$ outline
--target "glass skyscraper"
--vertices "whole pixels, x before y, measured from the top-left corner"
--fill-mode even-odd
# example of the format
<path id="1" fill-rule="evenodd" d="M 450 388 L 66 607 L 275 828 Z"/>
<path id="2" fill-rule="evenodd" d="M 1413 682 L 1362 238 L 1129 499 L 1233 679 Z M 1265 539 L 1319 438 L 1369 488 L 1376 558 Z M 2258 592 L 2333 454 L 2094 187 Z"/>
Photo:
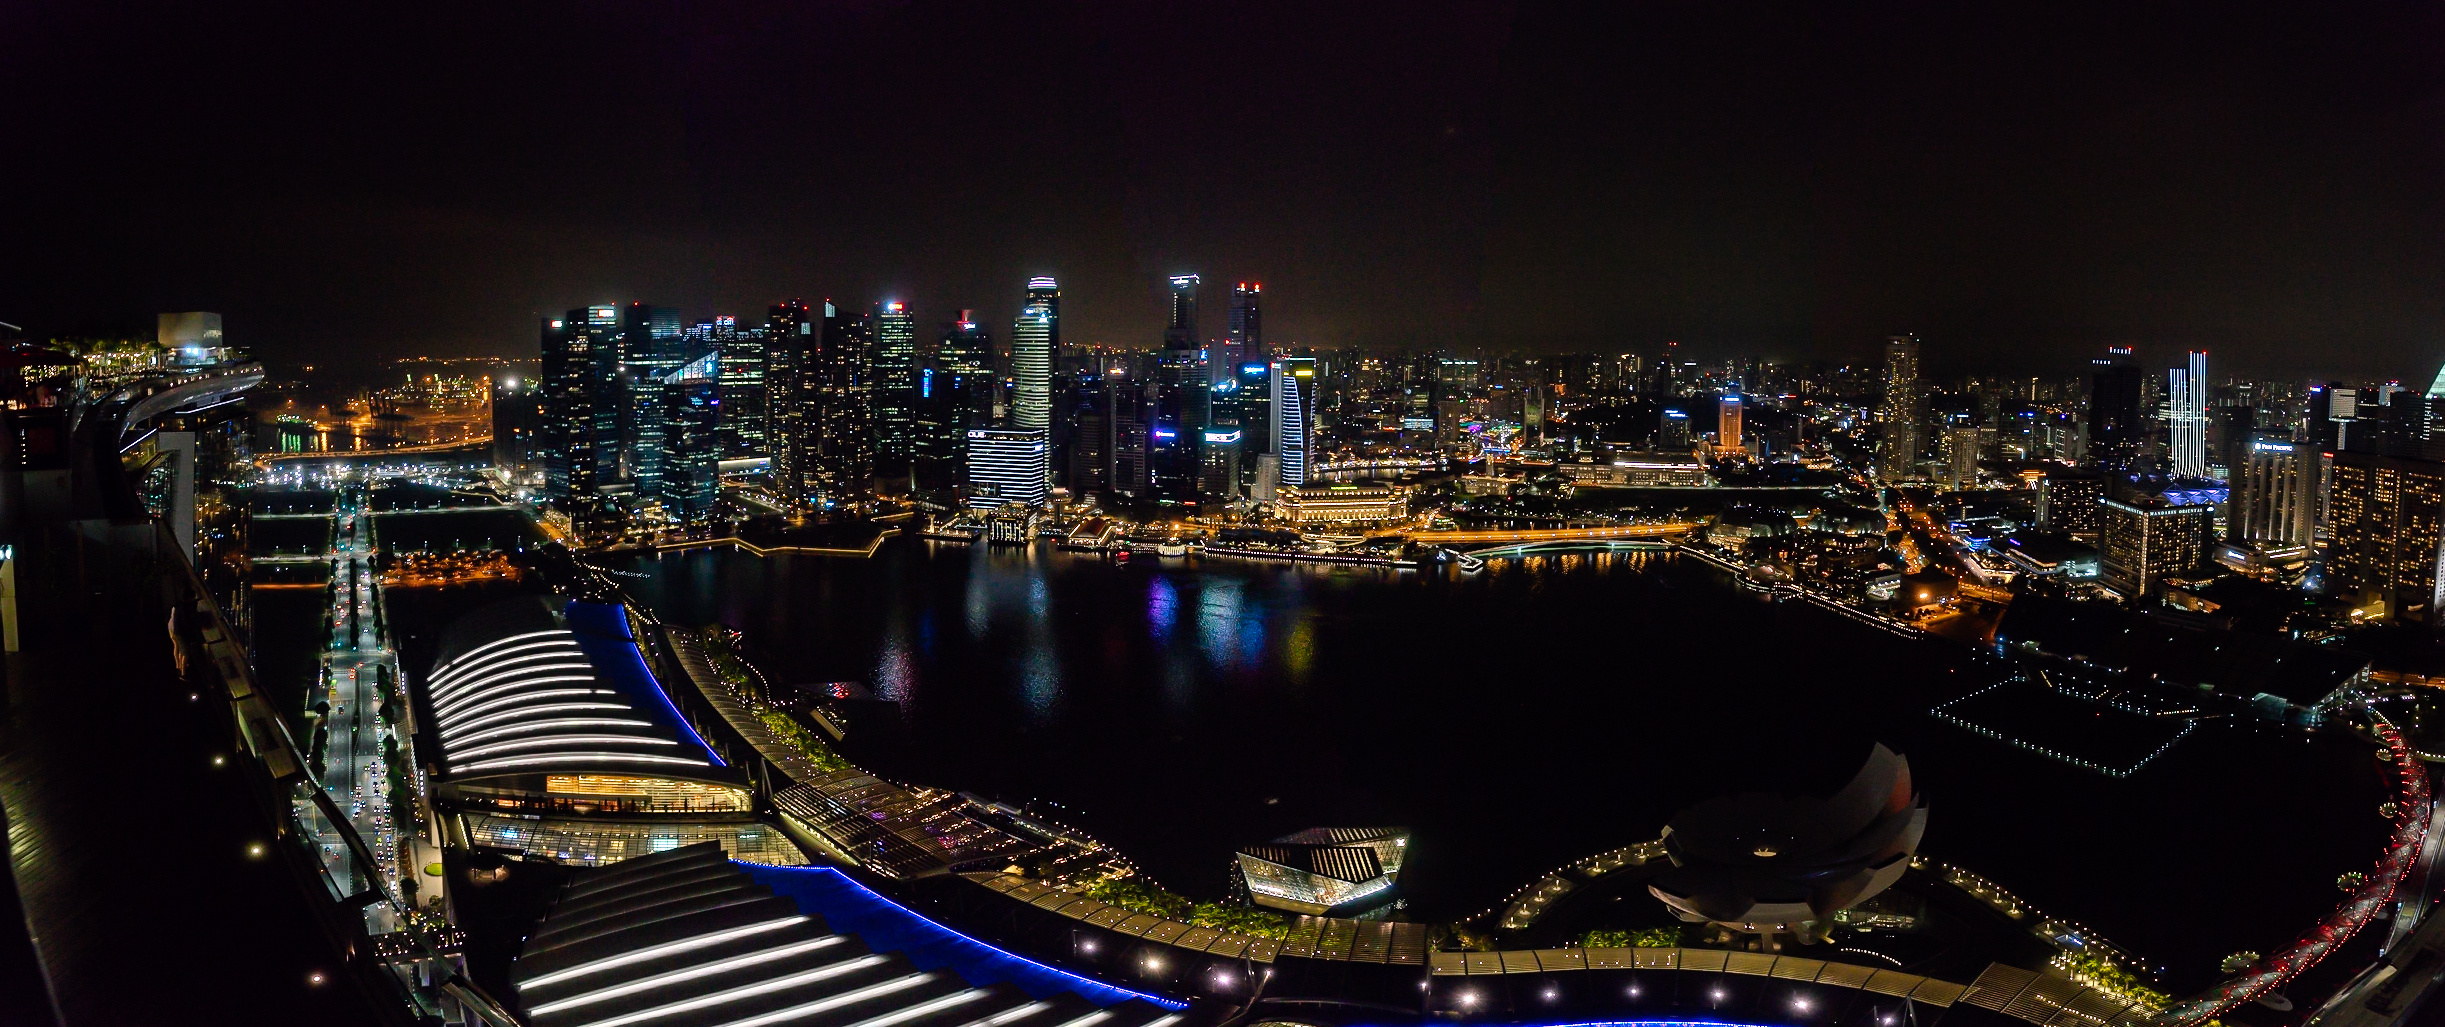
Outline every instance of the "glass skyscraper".
<path id="1" fill-rule="evenodd" d="M 918 351 L 914 318 L 904 302 L 888 301 L 878 304 L 873 315 L 874 443 L 875 461 L 883 473 L 905 473 L 914 454 L 917 391 Z"/>
<path id="2" fill-rule="evenodd" d="M 1274 423 L 1273 442 L 1277 450 L 1278 484 L 1283 487 L 1301 487 L 1308 483 L 1310 454 L 1314 437 L 1314 403 L 1318 390 L 1317 366 L 1313 357 L 1283 357 L 1270 362 L 1270 373 L 1272 389 L 1271 404 Z"/>

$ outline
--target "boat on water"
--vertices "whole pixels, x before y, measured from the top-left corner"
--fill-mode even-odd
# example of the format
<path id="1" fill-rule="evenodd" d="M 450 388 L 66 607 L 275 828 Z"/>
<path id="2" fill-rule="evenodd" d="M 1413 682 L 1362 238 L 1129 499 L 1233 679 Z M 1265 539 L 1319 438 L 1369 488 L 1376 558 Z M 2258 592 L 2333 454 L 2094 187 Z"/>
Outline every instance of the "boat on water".
<path id="1" fill-rule="evenodd" d="M 1188 546 L 1176 540 L 1163 542 L 1156 547 L 1157 556 L 1164 558 L 1178 558 L 1185 557 L 1188 552 Z"/>

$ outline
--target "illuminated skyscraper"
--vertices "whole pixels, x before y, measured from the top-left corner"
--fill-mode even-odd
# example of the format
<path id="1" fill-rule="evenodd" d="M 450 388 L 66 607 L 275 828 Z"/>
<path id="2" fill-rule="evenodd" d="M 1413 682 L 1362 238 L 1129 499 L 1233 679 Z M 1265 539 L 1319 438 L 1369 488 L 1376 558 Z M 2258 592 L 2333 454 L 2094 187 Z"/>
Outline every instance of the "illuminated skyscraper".
<path id="1" fill-rule="evenodd" d="M 2376 620 L 2433 622 L 2438 603 L 2440 542 L 2445 534 L 2445 463 L 2345 451 L 2334 453 L 2329 502 L 2331 542 L 2327 552 L 2328 592 L 2372 612 Z"/>
<path id="2" fill-rule="evenodd" d="M 1170 277 L 1170 317 L 1165 334 L 1165 348 L 1170 349 L 1197 349 L 1200 342 L 1197 335 L 1197 292 L 1200 282 L 1199 275 L 1189 274 Z"/>
<path id="3" fill-rule="evenodd" d="M 771 458 L 770 475 L 776 494 L 787 506 L 806 506 L 818 492 L 817 460 L 822 396 L 820 322 L 809 305 L 795 299 L 771 306 L 765 331 L 767 404 L 766 424 L 767 442 Z"/>
<path id="4" fill-rule="evenodd" d="M 603 487 L 617 479 L 619 442 L 618 307 L 605 305 L 570 310 L 564 318 L 545 321 L 542 330 L 542 370 L 545 425 L 540 448 L 544 455 L 547 497 L 573 514 L 597 501 Z"/>
<path id="5" fill-rule="evenodd" d="M 915 409 L 918 387 L 918 351 L 914 318 L 904 302 L 889 301 L 877 305 L 872 316 L 873 360 L 874 451 L 877 468 L 885 475 L 905 473 L 914 452 Z"/>
<path id="6" fill-rule="evenodd" d="M 1024 304 L 1013 325 L 1011 356 L 1012 392 L 1010 426 L 1022 430 L 1052 430 L 1053 372 L 1060 350 L 1060 295 L 1057 281 L 1051 277 L 1036 277 L 1029 281 Z M 1050 472 L 1049 455 L 1045 471 L 1049 482 Z M 1100 440 L 1094 448 L 1102 452 Z"/>
<path id="7" fill-rule="evenodd" d="M 876 471 L 876 387 L 874 375 L 875 323 L 870 319 L 846 313 L 827 299 L 823 304 L 816 369 L 815 470 L 825 501 L 846 504 L 865 498 Z"/>
<path id="8" fill-rule="evenodd" d="M 1194 507 L 1199 502 L 1203 471 L 1199 447 L 1207 425 L 1211 371 L 1197 336 L 1197 274 L 1171 277 L 1171 317 L 1164 336 L 1165 346 L 1156 356 L 1150 394 L 1152 399 L 1147 454 L 1153 497 L 1159 501 Z"/>
<path id="9" fill-rule="evenodd" d="M 1280 486 L 1297 487 L 1307 485 L 1310 475 L 1310 456 L 1312 449 L 1314 404 L 1320 384 L 1315 359 L 1311 357 L 1282 357 L 1270 362 L 1271 402 L 1274 423 L 1273 438 Z"/>
<path id="10" fill-rule="evenodd" d="M 1047 503 L 1050 489 L 1041 472 L 1048 459 L 1049 444 L 1046 431 L 1038 429 L 974 429 L 967 433 L 969 508 L 995 509 L 1015 502 L 1037 507 Z"/>
<path id="11" fill-rule="evenodd" d="M 720 371 L 722 355 L 716 350 L 674 369 L 661 380 L 660 432 L 665 449 L 661 459 L 659 497 L 668 516 L 694 525 L 710 518 L 718 495 L 719 423 L 722 409 Z"/>
<path id="12" fill-rule="evenodd" d="M 767 428 L 769 401 L 767 334 L 762 328 L 740 328 L 735 317 L 724 315 L 691 331 L 696 350 L 715 350 L 721 354 L 720 394 L 722 411 L 720 434 L 723 457 L 729 460 L 770 456 Z"/>
<path id="13" fill-rule="evenodd" d="M 620 307 L 619 337 L 621 368 L 619 377 L 624 395 L 619 409 L 620 427 L 619 479 L 640 500 L 659 496 L 665 441 L 662 434 L 662 384 L 672 372 L 691 357 L 678 309 L 633 302 Z"/>
<path id="14" fill-rule="evenodd" d="M 2207 354 L 2203 351 L 2190 351 L 2186 367 L 2170 369 L 2168 373 L 2170 456 L 2171 471 L 2177 477 L 2207 477 L 2207 402 L 2209 387 L 2206 369 Z"/>
<path id="15" fill-rule="evenodd" d="M 1878 416 L 1882 429 L 1876 466 L 1881 477 L 1896 480 L 1908 477 L 1914 469 L 1923 444 L 1921 435 L 1922 405 L 1919 380 L 1920 343 L 1916 336 L 1906 334 L 1890 337 L 1886 340 L 1884 393 Z"/>
<path id="16" fill-rule="evenodd" d="M 1718 411 L 1717 454 L 1723 456 L 1737 456 L 1745 453 L 1743 438 L 1743 399 L 1738 393 L 1725 393 L 1719 398 Z"/>
<path id="17" fill-rule="evenodd" d="M 2228 521 L 2232 540 L 2255 544 L 2270 550 L 2308 546 L 2314 538 L 2323 452 L 2307 445 L 2273 437 L 2259 436 L 2250 440 L 2241 466 L 2232 469 L 2233 483 L 2232 509 Z"/>
<path id="18" fill-rule="evenodd" d="M 1238 358 L 1247 361 L 1261 361 L 1267 356 L 1262 340 L 1260 301 L 1261 286 L 1257 283 L 1244 282 L 1235 284 L 1229 316 L 1229 340 L 1238 346 Z"/>
<path id="19" fill-rule="evenodd" d="M 1021 429 L 1050 429 L 1051 423 L 1053 370 L 1060 348 L 1059 289 L 1055 278 L 1039 277 L 1029 280 L 1025 302 L 1013 325 L 1011 356 L 1012 393 L 1011 425 Z"/>
<path id="20" fill-rule="evenodd" d="M 1957 424 L 1946 429 L 1944 444 L 1950 485 L 1956 490 L 1975 486 L 1978 481 L 1978 462 L 1982 439 L 1981 430 L 1973 424 Z"/>
<path id="21" fill-rule="evenodd" d="M 2142 396 L 2144 381 L 2128 347 L 2111 347 L 2105 357 L 2093 360 L 2088 426 L 2088 458 L 2112 475 L 2131 472 L 2138 462 L 2143 444 Z"/>
<path id="22" fill-rule="evenodd" d="M 2188 496 L 2170 495 L 2109 495 L 2100 506 L 2100 582 L 2129 599 L 2157 593 L 2164 578 L 2193 571 L 2207 563 L 2212 553 L 2213 502 L 2191 502 Z"/>
<path id="23" fill-rule="evenodd" d="M 997 383 L 988 366 L 992 350 L 990 330 L 974 319 L 974 311 L 962 311 L 960 320 L 944 325 L 936 353 L 920 360 L 914 441 L 915 480 L 920 489 L 948 491 L 965 482 L 968 430 L 989 426 Z"/>

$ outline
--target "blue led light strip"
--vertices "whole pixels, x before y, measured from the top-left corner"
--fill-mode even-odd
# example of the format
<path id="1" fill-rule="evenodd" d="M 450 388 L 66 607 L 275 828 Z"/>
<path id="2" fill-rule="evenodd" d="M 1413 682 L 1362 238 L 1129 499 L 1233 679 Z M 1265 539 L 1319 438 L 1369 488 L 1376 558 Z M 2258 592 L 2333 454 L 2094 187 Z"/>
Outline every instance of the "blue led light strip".
<path id="1" fill-rule="evenodd" d="M 832 867 L 781 867 L 733 861 L 733 865 L 767 887 L 801 905 L 801 912 L 816 912 L 837 932 L 856 934 L 877 950 L 899 947 L 887 935 L 895 931 L 931 935 L 930 942 L 947 945 L 969 959 L 992 963 L 1006 960 L 1024 965 L 1028 976 L 1052 975 L 1059 982 L 1037 981 L 1039 985 L 1058 983 L 1060 988 L 1106 1005 L 1136 998 L 1174 1011 L 1187 1008 L 1185 1003 L 1121 987 L 1029 959 L 944 926 L 877 893 Z M 828 897 L 836 902 L 845 900 L 859 904 L 863 909 L 822 908 L 820 903 Z M 904 922 L 897 924 L 859 923 L 866 915 L 887 917 Z M 812 878 L 813 887 L 790 888 L 791 878 Z M 984 984 L 967 973 L 970 968 L 947 962 L 974 983 Z M 979 969 L 990 973 L 994 968 L 988 965 Z M 914 959 L 920 953 L 903 950 Z"/>
<path id="2" fill-rule="evenodd" d="M 689 720 L 678 710 L 644 659 L 634 635 L 627 629 L 625 611 L 617 605 L 594 603 L 572 600 L 565 609 L 564 616 L 576 624 L 581 613 L 588 619 L 587 631 L 620 642 L 622 667 L 639 675 L 649 691 L 658 698 L 683 732 L 699 746 L 716 765 L 727 768 L 727 761 L 697 734 Z"/>

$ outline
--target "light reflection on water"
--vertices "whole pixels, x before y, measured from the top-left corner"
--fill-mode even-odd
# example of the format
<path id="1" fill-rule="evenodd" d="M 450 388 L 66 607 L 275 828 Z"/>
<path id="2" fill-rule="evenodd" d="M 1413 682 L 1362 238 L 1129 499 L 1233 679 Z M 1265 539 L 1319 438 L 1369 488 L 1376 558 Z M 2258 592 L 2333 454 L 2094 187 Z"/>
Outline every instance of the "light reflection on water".
<path id="1" fill-rule="evenodd" d="M 2366 863 L 2375 794 L 2364 751 L 2338 756 L 2350 779 L 2297 756 L 2301 742 L 2225 730 L 2193 740 L 2132 782 L 2114 782 L 2022 755 L 1928 718 L 1928 707 L 1966 692 L 1943 647 L 1907 644 L 1800 604 L 1772 604 L 1701 565 L 1642 550 L 1557 554 L 1421 573 L 1212 559 L 1117 565 L 1086 555 L 891 543 L 872 561 L 705 551 L 641 562 L 654 577 L 633 587 L 669 621 L 732 623 L 779 682 L 865 679 L 881 697 L 902 701 L 904 725 L 850 736 L 849 754 L 879 773 L 1016 800 L 1052 799 L 1171 887 L 1209 898 L 1233 847 L 1316 825 L 1408 823 L 1423 856 L 1404 880 L 1421 916 L 1467 914 L 1559 863 L 1651 837 L 1677 808 L 1724 787 L 1786 787 L 1794 770 L 1847 773 L 1871 741 L 1905 751 L 1934 808 L 1928 851 L 1988 874 L 2144 950 L 2182 957 L 2185 938 L 2231 935 L 2267 901 L 2258 882 L 2283 881 L 2285 900 L 2322 914 L 2334 874 Z M 2202 892 L 2252 895 L 2251 903 L 2193 908 L 2178 932 L 2146 914 L 2139 886 L 2102 896 L 2066 894 L 2049 875 L 2112 844 L 2136 883 L 2197 876 Z M 2284 846 L 2241 845 L 2211 868 L 2174 859 L 2244 823 L 2293 825 Z"/>

